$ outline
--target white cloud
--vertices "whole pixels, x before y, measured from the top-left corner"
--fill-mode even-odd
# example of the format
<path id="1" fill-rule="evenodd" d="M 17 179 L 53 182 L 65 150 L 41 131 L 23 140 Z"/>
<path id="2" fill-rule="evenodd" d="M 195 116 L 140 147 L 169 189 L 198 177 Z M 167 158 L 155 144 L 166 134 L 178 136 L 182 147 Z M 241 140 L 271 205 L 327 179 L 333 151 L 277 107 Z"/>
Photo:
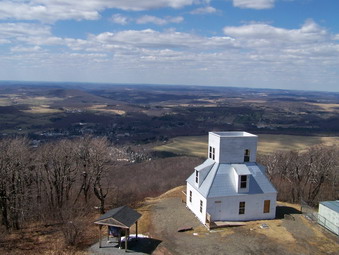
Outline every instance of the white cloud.
<path id="1" fill-rule="evenodd" d="M 51 29 L 49 26 L 37 24 L 21 23 L 0 23 L 0 37 L 9 39 L 15 37 L 37 36 L 47 36 L 51 35 Z"/>
<path id="2" fill-rule="evenodd" d="M 99 18 L 100 16 L 99 12 L 108 8 L 123 9 L 121 10 L 136 11 L 149 10 L 159 8 L 180 8 L 193 4 L 195 0 L 137 0 L 139 1 L 131 0 L 88 0 L 84 1 L 74 0 L 28 0 L 24 1 L 8 0 L 1 1 L 0 10 L 0 19 L 36 20 L 39 20 L 44 22 L 51 23 L 60 20 L 74 19 L 79 20 L 94 20 Z"/>
<path id="3" fill-rule="evenodd" d="M 132 47 L 135 49 L 169 49 L 183 51 L 198 51 L 205 50 L 212 51 L 216 49 L 219 50 L 222 48 L 233 48 L 233 39 L 226 37 L 202 37 L 187 33 L 173 31 L 171 30 L 163 32 L 159 32 L 151 29 L 146 29 L 144 30 L 127 30 L 114 33 L 107 32 L 96 35 L 92 35 L 88 40 L 94 43 L 99 43 L 102 45 L 114 49 L 121 48 L 121 46 L 126 47 Z"/>
<path id="4" fill-rule="evenodd" d="M 0 44 L 8 44 L 12 41 L 5 39 L 1 39 L 0 37 Z"/>
<path id="5" fill-rule="evenodd" d="M 130 22 L 130 18 L 122 15 L 120 14 L 114 14 L 112 17 L 112 21 L 115 23 L 119 24 L 124 25 L 128 24 Z"/>
<path id="6" fill-rule="evenodd" d="M 16 47 L 12 47 L 9 49 L 13 52 L 37 52 L 42 50 L 43 49 L 39 46 L 27 47 L 18 46 L 14 46 Z"/>
<path id="7" fill-rule="evenodd" d="M 217 11 L 218 10 L 213 7 L 209 6 L 205 7 L 198 8 L 190 12 L 192 14 L 207 14 L 216 13 Z"/>
<path id="8" fill-rule="evenodd" d="M 148 15 L 144 15 L 136 20 L 136 23 L 139 24 L 153 23 L 159 25 L 165 25 L 169 23 L 179 23 L 183 22 L 184 18 L 180 16 L 176 17 L 170 17 L 160 18 L 153 16 Z"/>
<path id="9" fill-rule="evenodd" d="M 17 43 L 21 44 L 38 45 L 58 45 L 62 44 L 62 39 L 52 35 L 50 26 L 38 24 L 20 23 L 0 23 L 0 37 L 4 43 L 10 43 L 14 44 Z M 26 47 L 25 45 L 21 47 Z"/>
<path id="10" fill-rule="evenodd" d="M 311 43 L 316 43 L 320 41 L 328 40 L 328 32 L 324 29 L 311 20 L 309 20 L 299 29 L 288 29 L 275 27 L 267 24 L 253 24 L 245 25 L 237 27 L 225 27 L 223 30 L 225 35 L 230 36 L 247 45 L 253 44 L 253 46 L 261 46 L 265 47 L 269 45 L 279 47 L 282 45 L 289 45 L 291 46 L 296 44 Z"/>
<path id="11" fill-rule="evenodd" d="M 276 0 L 233 0 L 233 5 L 236 7 L 242 8 L 257 9 L 269 9 L 274 7 L 275 1 Z"/>
<path id="12" fill-rule="evenodd" d="M 60 20 L 72 19 L 81 20 L 83 19 L 92 20 L 98 19 L 100 16 L 98 12 L 102 7 L 96 9 L 80 5 L 82 4 L 77 5 L 71 1 L 66 4 L 60 3 L 55 0 L 51 0 L 47 2 L 39 2 L 34 0 L 22 2 L 5 0 L 1 3 L 0 8 L 0 19 L 7 19 L 30 20 L 39 20 L 44 22 L 51 23 Z M 81 1 L 80 3 L 85 3 Z"/>
<path id="13" fill-rule="evenodd" d="M 126 30 L 115 32 L 105 32 L 98 34 L 91 34 L 86 38 L 61 38 L 53 36 L 51 26 L 45 25 L 14 23 L 0 23 L 0 37 L 3 43 L 10 41 L 8 45 L 4 44 L 0 50 L 0 78 L 5 79 L 16 79 L 17 74 L 10 70 L 30 71 L 33 76 L 42 79 L 54 79 L 117 82 L 203 84 L 255 86 L 286 86 L 290 83 L 292 88 L 297 88 L 296 84 L 316 84 L 315 80 L 337 85 L 339 65 L 339 44 L 335 35 L 311 20 L 307 20 L 301 27 L 293 29 L 287 29 L 265 24 L 250 24 L 224 28 L 224 36 L 202 36 L 192 33 L 169 30 L 159 31 L 151 29 L 139 30 Z M 14 74 L 9 77 L 10 72 Z"/>

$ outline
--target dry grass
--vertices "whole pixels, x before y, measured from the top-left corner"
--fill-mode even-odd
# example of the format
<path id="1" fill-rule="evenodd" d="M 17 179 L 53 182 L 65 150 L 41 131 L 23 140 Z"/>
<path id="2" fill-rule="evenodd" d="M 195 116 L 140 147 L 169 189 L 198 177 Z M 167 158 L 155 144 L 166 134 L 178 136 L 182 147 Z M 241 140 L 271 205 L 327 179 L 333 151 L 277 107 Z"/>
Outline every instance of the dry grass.
<path id="1" fill-rule="evenodd" d="M 51 103 L 63 100 L 63 98 L 55 97 L 49 97 L 37 96 L 37 97 L 15 94 L 2 94 L 2 98 L 0 100 L 0 106 L 11 106 L 17 104 L 23 104 L 28 105 L 39 106 L 47 104 L 51 104 Z"/>
<path id="2" fill-rule="evenodd" d="M 267 221 L 267 220 L 256 221 L 252 221 L 247 224 L 247 228 L 248 228 L 252 231 L 265 235 L 267 238 L 271 239 L 276 242 L 286 243 L 294 243 L 296 240 L 293 236 L 286 228 L 282 226 L 282 220 L 280 219 L 274 219 L 276 220 L 271 220 Z M 268 225 L 270 227 L 266 229 L 260 227 L 264 223 Z"/>
<path id="3" fill-rule="evenodd" d="M 59 113 L 63 111 L 60 111 L 62 110 L 50 108 L 49 105 L 43 105 L 39 106 L 34 106 L 30 107 L 30 110 L 25 110 L 22 112 L 37 114 L 55 113 Z"/>
<path id="4" fill-rule="evenodd" d="M 199 101 L 202 101 L 202 102 L 200 105 L 199 103 L 189 104 L 181 103 L 183 104 L 166 104 L 165 103 L 166 107 L 172 108 L 183 107 L 207 107 L 205 108 L 211 107 L 215 107 L 218 105 L 214 103 L 207 104 L 203 103 L 204 102 L 202 100 Z"/>
<path id="5" fill-rule="evenodd" d="M 138 208 L 137 211 L 141 214 L 142 214 L 141 218 L 138 221 L 138 232 L 147 235 L 149 235 L 150 231 L 151 221 L 152 218 L 151 211 L 152 204 L 148 203 L 147 203 Z M 131 228 L 131 233 L 135 233 L 135 226 L 134 224 Z"/>
<path id="6" fill-rule="evenodd" d="M 320 144 L 329 145 L 335 145 L 339 143 L 339 137 L 318 137 L 304 136 L 282 135 L 272 135 L 265 134 L 259 135 L 258 146 L 258 152 L 263 154 L 267 154 L 278 151 L 303 150 L 311 146 Z M 155 147 L 154 150 L 161 151 L 167 151 L 181 155 L 188 155 L 202 157 L 207 157 L 207 136 L 187 136 L 185 137 L 179 137 L 172 139 L 169 143 L 159 146 Z"/>
<path id="7" fill-rule="evenodd" d="M 86 255 L 87 246 L 88 247 L 98 240 L 98 227 L 93 223 L 97 216 L 97 215 L 87 216 L 84 223 L 83 238 L 76 248 L 67 246 L 65 243 L 64 237 L 62 233 L 60 224 L 54 224 L 46 225 L 43 223 L 32 224 L 19 231 L 14 231 L 11 233 L 4 236 L 0 242 L 0 254 L 23 255 L 34 255 L 38 254 L 47 255 Z"/>
<path id="8" fill-rule="evenodd" d="M 255 103 L 264 104 L 268 102 L 265 100 L 244 100 L 241 102 L 246 103 Z"/>
<path id="9" fill-rule="evenodd" d="M 158 202 L 166 198 L 173 197 L 179 197 L 182 195 L 182 191 L 186 190 L 186 186 L 181 186 L 174 188 L 157 197 L 147 197 L 142 203 L 137 210 L 138 212 L 142 214 L 142 216 L 139 220 L 138 223 L 139 233 L 148 234 L 151 232 L 152 220 L 152 206 Z M 131 231 L 134 232 L 135 230 L 135 226 L 132 226 Z"/>
<path id="10" fill-rule="evenodd" d="M 106 105 L 93 105 L 87 108 L 87 109 L 92 111 L 108 113 L 120 115 L 124 115 L 126 112 L 124 110 L 112 109 L 108 108 L 108 106 Z"/>
<path id="11" fill-rule="evenodd" d="M 11 100 L 6 98 L 0 98 L 0 106 L 11 106 L 12 104 Z"/>
<path id="12" fill-rule="evenodd" d="M 174 153 L 180 155 L 188 155 L 202 157 L 206 157 L 207 153 L 207 136 L 193 136 L 189 137 L 179 137 L 172 139 L 167 143 L 163 145 L 153 148 L 154 150 L 159 151 L 166 151 Z"/>
<path id="13" fill-rule="evenodd" d="M 329 104 L 313 103 L 308 103 L 311 105 L 317 106 L 328 112 L 338 112 L 339 110 L 339 104 Z"/>
<path id="14" fill-rule="evenodd" d="M 15 99 L 17 103 L 21 104 L 25 104 L 38 106 L 42 105 L 51 104 L 51 102 L 55 102 L 59 101 L 64 100 L 63 98 L 55 97 L 45 97 L 41 96 L 37 97 L 31 97 L 19 96 Z"/>

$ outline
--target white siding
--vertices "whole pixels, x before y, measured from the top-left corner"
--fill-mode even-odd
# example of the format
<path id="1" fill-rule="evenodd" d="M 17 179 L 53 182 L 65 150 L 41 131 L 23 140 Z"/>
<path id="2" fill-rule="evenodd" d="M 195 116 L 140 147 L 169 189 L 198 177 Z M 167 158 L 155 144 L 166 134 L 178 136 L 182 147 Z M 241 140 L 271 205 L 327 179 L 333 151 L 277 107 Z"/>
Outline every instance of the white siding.
<path id="1" fill-rule="evenodd" d="M 209 132 L 208 151 L 210 147 L 215 148 L 214 159 L 208 159 L 202 164 L 195 168 L 199 173 L 199 179 L 197 184 L 194 172 L 187 180 L 187 206 L 204 225 L 206 222 L 206 214 L 209 213 L 212 221 L 244 221 L 264 219 L 274 219 L 276 212 L 276 199 L 277 193 L 275 189 L 266 177 L 263 170 L 255 163 L 256 159 L 257 145 L 257 136 L 246 132 Z M 240 188 L 240 176 L 247 176 L 247 184 L 246 188 Z M 239 206 L 240 202 L 245 202 L 245 210 L 244 214 L 239 214 Z M 268 212 L 264 213 L 265 199 L 270 201 L 270 207 Z M 246 149 L 250 151 L 249 162 L 244 163 L 244 158 Z M 200 201 L 202 201 L 202 211 L 200 211 Z M 192 201 L 190 201 L 190 190 L 192 193 Z"/>
<path id="2" fill-rule="evenodd" d="M 228 136 L 227 135 L 223 136 L 221 132 L 219 136 L 217 133 L 209 132 L 209 146 L 215 147 L 216 150 L 215 155 L 215 161 L 222 163 L 244 163 L 244 153 L 246 149 L 250 150 L 250 162 L 256 162 L 257 142 L 257 136 L 248 134 L 250 135 Z M 245 132 L 240 132 L 243 133 Z"/>
<path id="3" fill-rule="evenodd" d="M 206 223 L 206 200 L 200 193 L 196 191 L 196 189 L 192 187 L 189 183 L 187 183 L 187 187 L 186 194 L 187 195 L 186 200 L 186 204 L 189 209 L 195 214 L 200 221 L 204 224 Z M 204 202 L 203 203 L 202 213 L 201 211 L 200 213 L 200 201 Z M 190 202 L 190 191 L 192 191 L 192 202 Z"/>
<path id="4" fill-rule="evenodd" d="M 241 195 L 229 197 L 212 198 L 208 198 L 207 212 L 210 214 L 213 221 L 243 221 L 265 219 L 274 219 L 276 212 L 276 194 L 257 194 L 255 195 Z M 270 209 L 269 213 L 263 213 L 265 200 L 270 200 Z M 245 214 L 239 214 L 239 202 L 245 202 Z"/>
<path id="5" fill-rule="evenodd" d="M 320 224 L 331 231 L 337 235 L 339 235 L 339 213 L 321 204 L 319 204 L 318 221 L 319 225 Z"/>
<path id="6" fill-rule="evenodd" d="M 219 162 L 220 152 L 220 138 L 212 133 L 210 131 L 208 141 L 208 153 L 207 157 L 209 158 L 209 153 L 210 147 L 215 148 L 215 159 L 213 159 L 217 162 Z"/>

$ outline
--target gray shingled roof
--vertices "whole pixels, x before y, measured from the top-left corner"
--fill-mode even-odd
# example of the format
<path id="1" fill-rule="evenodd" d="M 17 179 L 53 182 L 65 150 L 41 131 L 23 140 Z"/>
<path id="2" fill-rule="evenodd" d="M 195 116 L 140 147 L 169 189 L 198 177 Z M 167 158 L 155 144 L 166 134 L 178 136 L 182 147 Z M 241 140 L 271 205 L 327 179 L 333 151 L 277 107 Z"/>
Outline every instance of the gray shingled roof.
<path id="1" fill-rule="evenodd" d="M 194 172 L 186 181 L 193 187 L 195 187 L 198 192 L 205 197 L 215 197 L 232 196 L 250 194 L 272 193 L 276 193 L 276 190 L 267 178 L 264 172 L 264 168 L 256 163 L 232 164 L 224 164 L 215 162 L 212 166 L 210 160 L 206 160 L 202 165 L 195 168 L 196 169 L 206 169 L 206 165 L 209 167 L 209 171 L 200 186 L 201 187 L 196 187 L 195 178 Z M 244 174 L 249 175 L 249 192 L 245 193 L 238 193 L 235 188 L 234 178 L 233 173 L 235 171 L 240 175 Z"/>
<path id="2" fill-rule="evenodd" d="M 111 210 L 100 216 L 101 217 L 94 222 L 95 224 L 106 225 L 112 226 L 129 228 L 130 227 L 141 217 L 141 214 L 131 208 L 127 206 L 121 206 L 123 207 L 116 208 Z"/>

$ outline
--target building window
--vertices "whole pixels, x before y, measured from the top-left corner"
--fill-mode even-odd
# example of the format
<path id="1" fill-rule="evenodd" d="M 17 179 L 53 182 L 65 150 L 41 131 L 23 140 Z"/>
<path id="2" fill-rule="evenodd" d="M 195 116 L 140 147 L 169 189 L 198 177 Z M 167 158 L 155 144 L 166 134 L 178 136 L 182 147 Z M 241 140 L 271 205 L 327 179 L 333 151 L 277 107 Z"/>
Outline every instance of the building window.
<path id="1" fill-rule="evenodd" d="M 196 176 L 195 180 L 197 184 L 199 180 L 199 172 L 196 170 L 195 172 Z"/>
<path id="2" fill-rule="evenodd" d="M 189 194 L 189 201 L 192 202 L 192 191 L 190 191 Z"/>
<path id="3" fill-rule="evenodd" d="M 200 213 L 204 212 L 203 211 L 203 202 L 204 201 L 200 200 Z"/>
<path id="4" fill-rule="evenodd" d="M 244 153 L 244 162 L 249 162 L 250 160 L 250 150 L 246 149 Z"/>
<path id="5" fill-rule="evenodd" d="M 239 205 L 239 214 L 245 214 L 245 202 L 240 202 Z"/>
<path id="6" fill-rule="evenodd" d="M 247 187 L 247 175 L 241 175 L 240 178 L 240 188 L 242 189 L 246 189 Z"/>
<path id="7" fill-rule="evenodd" d="M 269 213 L 270 211 L 270 200 L 265 200 L 264 203 L 263 213 Z"/>
<path id="8" fill-rule="evenodd" d="M 215 148 L 211 146 L 209 146 L 209 158 L 213 159 L 214 161 L 215 159 Z"/>

